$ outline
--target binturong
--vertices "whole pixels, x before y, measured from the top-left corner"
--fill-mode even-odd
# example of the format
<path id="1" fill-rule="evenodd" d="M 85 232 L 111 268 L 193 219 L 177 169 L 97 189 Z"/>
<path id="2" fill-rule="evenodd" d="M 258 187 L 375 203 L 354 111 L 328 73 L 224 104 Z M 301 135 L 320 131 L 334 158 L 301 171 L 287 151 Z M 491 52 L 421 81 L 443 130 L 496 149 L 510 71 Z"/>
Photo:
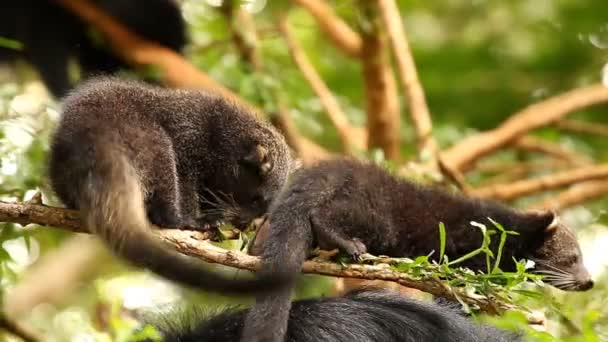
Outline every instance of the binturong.
<path id="1" fill-rule="evenodd" d="M 259 279 L 228 279 L 207 270 L 204 263 L 179 253 L 156 237 L 151 230 L 152 224 L 163 227 L 204 229 L 221 221 L 229 222 L 239 228 L 266 212 L 269 204 L 284 184 L 294 165 L 290 151 L 283 137 L 270 125 L 257 119 L 249 112 L 217 96 L 193 90 L 170 90 L 115 78 L 97 78 L 77 87 L 64 101 L 61 119 L 52 139 L 48 170 L 53 190 L 67 207 L 79 210 L 88 229 L 101 237 L 118 256 L 167 278 L 192 287 L 225 292 L 248 293 L 266 290 L 278 285 Z"/>
<path id="2" fill-rule="evenodd" d="M 437 261 L 440 246 L 439 223 L 444 223 L 447 232 L 445 254 L 453 261 L 482 246 L 483 236 L 479 228 L 471 224 L 472 220 L 492 228 L 490 218 L 518 234 L 507 238 L 499 266 L 502 271 L 515 271 L 514 260 L 531 259 L 537 262 L 534 272 L 545 274 L 548 283 L 564 290 L 587 290 L 593 287 L 593 282 L 583 263 L 580 247 L 573 233 L 561 223 L 553 212 L 519 211 L 491 201 L 467 197 L 432 187 L 422 186 L 394 176 L 378 166 L 349 159 L 337 159 L 322 162 L 295 172 L 285 189 L 270 208 L 266 224 L 262 226 L 251 251 L 255 254 L 261 254 L 262 266 L 259 273 L 264 276 L 291 277 L 290 286 L 259 296 L 245 323 L 243 341 L 282 341 L 286 331 L 293 282 L 304 261 L 314 246 L 327 250 L 338 248 L 354 257 L 367 253 L 397 257 L 413 257 L 432 254 L 430 259 Z M 486 256 L 479 255 L 459 264 L 475 271 L 486 271 Z M 496 252 L 499 243 L 498 238 L 493 238 L 490 248 Z"/>

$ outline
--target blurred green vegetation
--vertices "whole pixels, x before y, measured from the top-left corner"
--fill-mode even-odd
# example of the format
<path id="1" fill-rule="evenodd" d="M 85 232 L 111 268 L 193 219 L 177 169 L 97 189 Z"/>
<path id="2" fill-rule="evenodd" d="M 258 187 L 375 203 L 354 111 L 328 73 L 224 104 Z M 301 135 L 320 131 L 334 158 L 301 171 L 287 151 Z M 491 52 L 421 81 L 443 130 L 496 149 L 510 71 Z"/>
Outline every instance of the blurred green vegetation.
<path id="1" fill-rule="evenodd" d="M 571 89 L 600 80 L 602 67 L 608 60 L 608 21 L 606 0 L 546 0 L 524 1 L 453 0 L 437 2 L 399 0 L 398 2 L 433 118 L 435 136 L 442 146 L 447 146 L 476 131 L 494 127 L 514 112 L 530 104 Z M 241 58 L 231 39 L 229 27 L 224 16 L 212 5 L 218 1 L 185 0 L 184 14 L 189 24 L 191 40 L 185 55 L 199 68 L 250 101 L 270 112 L 275 109 L 274 94 L 278 89 L 301 133 L 330 148 L 338 147 L 337 136 L 317 98 L 289 57 L 285 43 L 275 29 L 276 13 L 288 7 L 283 1 L 253 1 L 267 6 L 253 15 L 260 34 L 259 49 L 266 70 L 257 73 Z M 127 267 L 111 258 L 108 265 L 99 265 L 96 281 L 87 281 L 62 303 L 41 305 L 24 317 L 25 321 L 45 333 L 49 341 L 76 341 L 77 336 L 93 334 L 96 340 L 127 341 L 123 335 L 133 327 L 115 307 L 137 297 L 131 308 L 146 311 L 157 311 L 187 302 L 210 306 L 251 301 L 182 290 L 165 284 L 153 277 Z M 30 71 L 0 69 L 0 199 L 24 201 L 41 188 L 48 203 L 54 203 L 45 179 L 45 157 L 48 150 L 48 138 L 60 110 L 59 104 L 49 99 Z M 524 299 L 527 307 L 548 309 L 548 332 L 530 332 L 533 341 L 608 341 L 608 275 L 605 271 L 608 260 L 601 243 L 608 241 L 605 210 L 608 200 L 602 199 L 564 211 L 563 218 L 581 237 L 585 256 L 597 280 L 595 289 L 585 293 L 567 293 L 547 288 L 533 288 L 543 296 L 543 300 Z M 305 51 L 354 124 L 365 125 L 363 88 L 360 63 L 335 48 L 305 10 L 295 6 L 289 10 L 289 20 Z M 71 234 L 58 230 L 29 226 L 25 228 L 11 224 L 2 224 L 0 234 L 0 292 L 9 293 L 31 263 L 59 247 Z M 553 127 L 536 131 L 538 136 L 575 150 L 577 154 L 588 155 L 599 163 L 608 160 L 608 140 L 595 136 L 565 134 Z M 328 295 L 332 284 L 329 278 L 306 276 L 298 286 L 298 297 Z M 363 20 L 357 0 L 334 0 L 329 2 L 352 27 L 358 27 Z M 403 152 L 406 157 L 412 157 L 415 145 L 404 102 L 401 97 Z M 503 317 L 483 318 L 503 327 L 530 330 L 521 315 L 509 313 Z M 573 118 L 608 124 L 608 113 L 605 106 L 574 113 Z M 98 306 L 110 307 L 111 324 L 105 326 L 106 334 L 100 331 Z M 502 152 L 488 159 L 499 162 L 521 158 L 514 152 Z M 473 184 L 486 181 L 486 175 L 476 172 L 467 175 Z M 551 171 L 548 167 L 537 174 Z"/>

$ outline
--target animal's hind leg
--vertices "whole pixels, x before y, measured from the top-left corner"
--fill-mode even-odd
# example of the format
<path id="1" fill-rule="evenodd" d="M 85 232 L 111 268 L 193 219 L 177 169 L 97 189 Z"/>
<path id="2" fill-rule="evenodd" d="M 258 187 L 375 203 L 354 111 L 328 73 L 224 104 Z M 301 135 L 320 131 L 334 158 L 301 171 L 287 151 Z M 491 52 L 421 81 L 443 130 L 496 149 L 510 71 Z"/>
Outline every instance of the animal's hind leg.
<path id="1" fill-rule="evenodd" d="M 312 225 L 313 232 L 320 248 L 327 250 L 337 248 L 347 253 L 355 259 L 359 258 L 362 254 L 366 253 L 367 249 L 365 245 L 360 239 L 352 237 L 344 233 L 344 231 L 340 229 L 340 225 L 344 224 L 345 222 L 339 219 L 340 212 L 332 212 L 326 209 L 324 211 L 331 214 L 324 214 L 321 210 L 317 209 L 311 212 L 310 220 Z"/>

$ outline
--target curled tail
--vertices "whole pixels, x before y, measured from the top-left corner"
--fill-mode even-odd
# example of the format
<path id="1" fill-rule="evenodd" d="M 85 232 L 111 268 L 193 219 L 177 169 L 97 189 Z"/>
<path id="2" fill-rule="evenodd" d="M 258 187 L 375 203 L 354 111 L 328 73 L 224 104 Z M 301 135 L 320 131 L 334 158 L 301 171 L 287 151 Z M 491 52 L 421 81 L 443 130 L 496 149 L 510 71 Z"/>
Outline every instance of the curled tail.
<path id="1" fill-rule="evenodd" d="M 166 278 L 188 286 L 214 291 L 239 294 L 258 293 L 270 290 L 280 285 L 275 279 L 229 279 L 206 269 L 202 261 L 179 253 L 161 241 L 151 230 L 144 204 L 144 189 L 140 184 L 137 172 L 125 155 L 116 147 L 111 144 L 105 144 L 96 149 L 95 164 L 89 173 L 83 187 L 79 206 L 88 229 L 102 238 L 117 255 L 139 266 L 145 267 Z"/>

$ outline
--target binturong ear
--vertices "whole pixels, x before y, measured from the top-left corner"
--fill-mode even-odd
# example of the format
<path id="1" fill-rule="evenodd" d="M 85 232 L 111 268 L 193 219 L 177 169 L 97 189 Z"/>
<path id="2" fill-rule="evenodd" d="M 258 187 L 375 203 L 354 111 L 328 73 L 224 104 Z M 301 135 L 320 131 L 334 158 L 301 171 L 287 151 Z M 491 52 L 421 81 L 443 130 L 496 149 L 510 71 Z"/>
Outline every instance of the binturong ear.
<path id="1" fill-rule="evenodd" d="M 546 233 L 551 233 L 555 231 L 558 227 L 560 223 L 558 215 L 553 211 L 532 211 L 528 214 L 531 221 L 531 225 L 538 231 L 543 231 Z"/>
<path id="2" fill-rule="evenodd" d="M 243 159 L 243 163 L 258 170 L 259 174 L 263 176 L 267 174 L 271 171 L 273 166 L 271 161 L 270 161 L 268 149 L 263 146 L 257 143 L 253 148 Z"/>

